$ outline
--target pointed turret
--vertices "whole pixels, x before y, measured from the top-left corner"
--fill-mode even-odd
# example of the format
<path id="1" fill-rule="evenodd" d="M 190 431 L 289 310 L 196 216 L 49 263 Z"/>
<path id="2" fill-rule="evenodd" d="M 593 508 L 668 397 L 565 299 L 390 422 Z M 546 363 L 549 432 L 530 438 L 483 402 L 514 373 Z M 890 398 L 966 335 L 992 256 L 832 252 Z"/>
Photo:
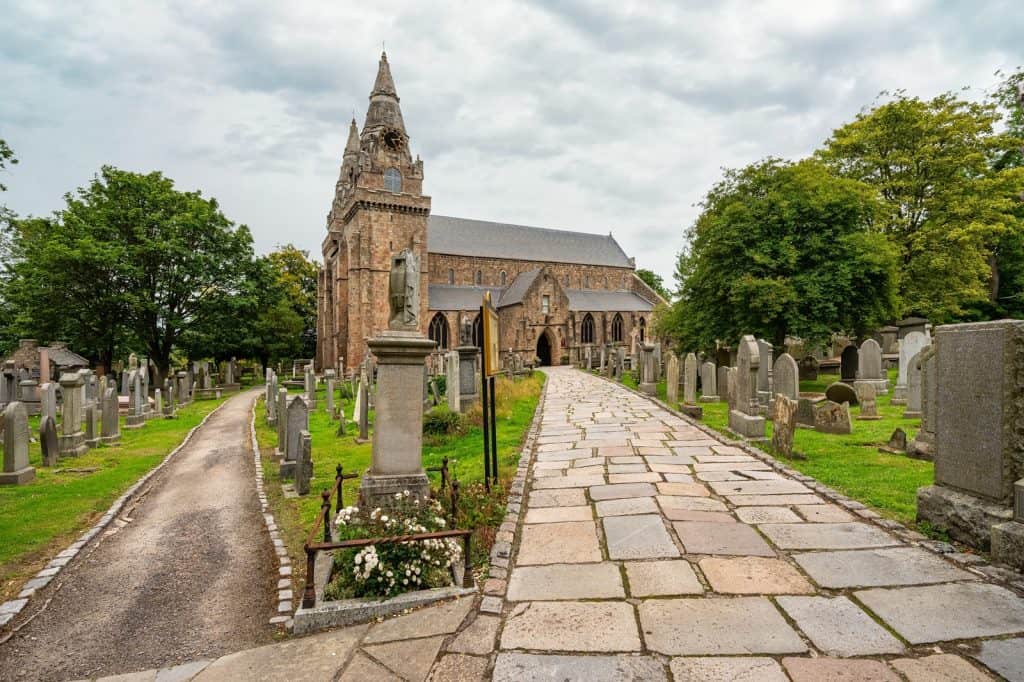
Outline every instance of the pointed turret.
<path id="1" fill-rule="evenodd" d="M 401 133 L 404 138 L 406 133 L 395 86 L 387 59 L 386 53 L 382 53 L 374 86 L 369 97 L 370 102 L 363 130 L 363 135 L 374 134 L 382 130 L 393 130 Z"/>
<path id="2" fill-rule="evenodd" d="M 351 121 L 349 135 L 345 149 L 344 156 L 347 157 L 351 154 L 358 154 L 360 150 L 360 145 L 359 132 L 355 118 L 353 117 Z"/>

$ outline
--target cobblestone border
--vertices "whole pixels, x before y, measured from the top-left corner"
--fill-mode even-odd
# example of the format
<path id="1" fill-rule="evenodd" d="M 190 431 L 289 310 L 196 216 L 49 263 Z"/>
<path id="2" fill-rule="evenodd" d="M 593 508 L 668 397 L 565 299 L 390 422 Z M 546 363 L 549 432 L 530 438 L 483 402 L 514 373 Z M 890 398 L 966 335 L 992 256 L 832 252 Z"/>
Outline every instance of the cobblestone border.
<path id="1" fill-rule="evenodd" d="M 542 371 L 544 381 L 535 411 L 522 446 L 516 473 L 510 486 L 504 521 L 499 527 L 491 553 L 489 571 L 483 587 L 483 596 L 478 610 L 483 613 L 501 615 L 503 607 L 507 583 L 510 556 L 515 542 L 527 477 L 533 456 L 534 445 L 538 436 L 550 378 Z"/>
<path id="2" fill-rule="evenodd" d="M 961 568 L 984 578 L 998 582 L 1024 595 L 1024 574 L 1002 565 L 994 565 L 980 555 L 959 551 L 950 543 L 933 540 L 895 520 L 885 518 L 862 503 L 849 497 L 790 467 L 770 454 L 756 447 L 744 439 L 734 439 L 673 408 L 658 398 L 631 388 L 615 380 L 599 375 L 594 375 L 650 401 L 705 433 L 731 446 L 738 447 L 781 473 L 801 482 L 823 497 L 835 503 L 864 520 L 894 535 L 909 545 L 920 547 L 955 563 Z"/>
<path id="3" fill-rule="evenodd" d="M 200 423 L 191 429 L 179 445 L 172 450 L 161 462 L 125 491 L 110 507 L 100 520 L 74 542 L 48 562 L 44 568 L 23 584 L 17 598 L 0 604 L 0 627 L 4 626 L 15 618 L 27 605 L 31 597 L 39 590 L 51 583 L 70 563 L 92 539 L 106 529 L 128 503 L 134 499 L 136 493 L 171 462 L 181 449 L 189 444 L 195 433 L 226 404 L 226 400 L 205 416 Z"/>
<path id="4" fill-rule="evenodd" d="M 277 602 L 276 613 L 268 622 L 273 625 L 280 625 L 290 631 L 293 625 L 292 613 L 293 609 L 292 570 L 291 561 L 284 543 L 281 537 L 274 517 L 270 509 L 264 486 L 262 460 L 255 427 L 259 402 L 258 394 L 251 408 L 250 432 L 251 446 L 255 468 L 255 487 L 266 529 L 269 535 L 278 560 L 277 573 Z"/>

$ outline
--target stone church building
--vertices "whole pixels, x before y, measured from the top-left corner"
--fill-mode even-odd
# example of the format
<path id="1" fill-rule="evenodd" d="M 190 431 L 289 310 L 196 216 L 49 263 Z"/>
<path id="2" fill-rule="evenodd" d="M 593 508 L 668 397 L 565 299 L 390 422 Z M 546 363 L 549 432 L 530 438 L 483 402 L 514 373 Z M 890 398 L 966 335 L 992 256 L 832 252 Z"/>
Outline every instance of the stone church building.
<path id="1" fill-rule="evenodd" d="M 635 275 L 635 263 L 611 236 L 432 215 L 430 197 L 423 194 L 424 164 L 417 156 L 414 160 L 386 55 L 382 55 L 362 131 L 352 120 L 322 247 L 323 263 L 318 282 L 317 369 L 360 364 L 367 353 L 366 341 L 388 327 L 388 286 L 391 257 L 406 248 L 416 253 L 421 269 L 420 331 L 446 350 L 459 345 L 460 320 L 472 321 L 472 342 L 480 346 L 479 306 L 487 290 L 499 314 L 500 350 L 519 354 L 526 363 L 557 364 L 582 359 L 584 346 L 611 343 L 629 344 L 633 336 L 644 339 L 654 305 L 662 299 Z"/>

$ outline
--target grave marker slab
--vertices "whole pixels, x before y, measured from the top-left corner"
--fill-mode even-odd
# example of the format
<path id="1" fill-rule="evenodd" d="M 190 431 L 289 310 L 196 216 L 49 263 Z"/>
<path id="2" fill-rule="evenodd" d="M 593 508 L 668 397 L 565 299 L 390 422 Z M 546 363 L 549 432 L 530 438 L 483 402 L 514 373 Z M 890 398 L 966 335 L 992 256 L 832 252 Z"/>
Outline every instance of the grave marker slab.
<path id="1" fill-rule="evenodd" d="M 118 445 L 120 438 L 119 405 L 118 394 L 113 385 L 109 385 L 103 392 L 101 426 L 101 441 L 109 445 Z"/>
<path id="2" fill-rule="evenodd" d="M 696 405 L 697 372 L 697 359 L 695 354 L 691 352 L 686 355 L 683 370 L 684 402 L 687 405 Z"/>
<path id="3" fill-rule="evenodd" d="M 793 401 L 797 400 L 799 396 L 799 371 L 796 362 L 789 353 L 783 353 L 776 359 L 773 371 L 773 393 L 780 394 Z"/>
<path id="4" fill-rule="evenodd" d="M 59 457 L 59 447 L 56 424 L 53 418 L 45 415 L 40 422 L 39 437 L 42 454 L 42 460 L 44 466 L 52 467 L 57 465 Z"/>
<path id="5" fill-rule="evenodd" d="M 815 430 L 823 433 L 840 434 L 852 434 L 852 424 L 849 403 L 837 403 L 830 400 L 826 400 L 815 407 Z"/>
<path id="6" fill-rule="evenodd" d="M 719 402 L 717 369 L 713 362 L 707 361 L 701 365 L 701 388 L 702 392 L 701 399 L 702 402 Z"/>
<path id="7" fill-rule="evenodd" d="M 746 438 L 759 439 L 765 438 L 765 420 L 759 413 L 757 382 L 761 357 L 758 344 L 752 335 L 744 335 L 740 341 L 738 355 L 738 363 L 734 385 L 731 390 L 734 403 L 731 407 L 729 415 L 729 429 Z"/>
<path id="8" fill-rule="evenodd" d="M 30 436 L 28 422 L 28 415 L 24 405 L 19 401 L 13 401 L 8 404 L 3 413 L 3 467 L 0 473 L 0 485 L 19 485 L 28 483 L 35 479 L 35 468 L 29 465 L 28 449 Z"/>

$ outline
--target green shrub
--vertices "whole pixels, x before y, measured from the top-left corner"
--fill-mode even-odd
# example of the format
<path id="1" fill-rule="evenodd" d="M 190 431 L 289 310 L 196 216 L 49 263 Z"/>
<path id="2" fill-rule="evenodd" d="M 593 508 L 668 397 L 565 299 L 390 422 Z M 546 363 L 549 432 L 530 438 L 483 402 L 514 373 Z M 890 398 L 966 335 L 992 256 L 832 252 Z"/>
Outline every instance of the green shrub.
<path id="1" fill-rule="evenodd" d="M 443 375 L 434 376 L 433 380 L 439 394 L 446 395 L 447 393 L 447 377 Z"/>
<path id="2" fill-rule="evenodd" d="M 449 410 L 446 406 L 439 406 L 432 409 L 423 416 L 423 435 L 434 437 L 456 435 L 465 432 L 466 422 L 462 414 Z"/>

